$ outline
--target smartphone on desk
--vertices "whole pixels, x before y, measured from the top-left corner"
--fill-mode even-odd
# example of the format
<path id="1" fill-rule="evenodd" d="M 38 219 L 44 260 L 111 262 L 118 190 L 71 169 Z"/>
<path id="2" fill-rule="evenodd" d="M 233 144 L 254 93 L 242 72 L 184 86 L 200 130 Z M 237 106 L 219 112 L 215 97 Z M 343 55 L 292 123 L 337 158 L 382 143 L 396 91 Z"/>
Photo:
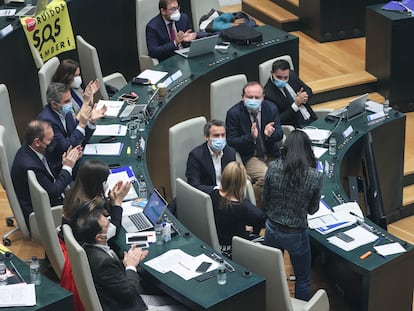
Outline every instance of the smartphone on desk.
<path id="1" fill-rule="evenodd" d="M 206 272 L 211 265 L 211 263 L 209 262 L 203 262 L 196 268 L 196 272 L 202 273 Z"/>

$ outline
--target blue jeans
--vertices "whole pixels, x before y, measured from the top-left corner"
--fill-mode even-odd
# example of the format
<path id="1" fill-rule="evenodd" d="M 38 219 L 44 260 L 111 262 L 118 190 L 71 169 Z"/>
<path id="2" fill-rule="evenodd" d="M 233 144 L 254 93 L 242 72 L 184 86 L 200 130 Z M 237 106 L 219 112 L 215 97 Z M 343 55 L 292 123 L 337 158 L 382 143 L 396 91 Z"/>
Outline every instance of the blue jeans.
<path id="1" fill-rule="evenodd" d="M 264 240 L 264 244 L 274 247 L 279 248 L 282 252 L 286 249 L 288 251 L 293 267 L 296 279 L 295 288 L 295 298 L 307 301 L 311 298 L 311 253 L 308 233 L 306 229 L 299 229 L 296 231 L 289 230 L 278 224 L 269 220 L 266 220 L 266 228 Z"/>

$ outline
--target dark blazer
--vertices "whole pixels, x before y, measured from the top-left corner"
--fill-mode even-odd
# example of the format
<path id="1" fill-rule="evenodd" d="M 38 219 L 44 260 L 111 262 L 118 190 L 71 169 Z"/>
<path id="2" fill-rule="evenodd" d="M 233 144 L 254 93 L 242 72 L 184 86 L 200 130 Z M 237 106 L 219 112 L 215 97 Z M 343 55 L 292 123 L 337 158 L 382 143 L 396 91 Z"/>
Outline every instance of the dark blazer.
<path id="1" fill-rule="evenodd" d="M 86 244 L 84 246 L 88 259 L 92 275 L 98 296 L 103 309 L 108 311 L 119 310 L 136 310 L 134 311 L 148 310 L 140 295 L 140 277 L 134 270 L 126 270 L 122 262 L 117 258 L 112 257 L 102 249 L 95 246 Z"/>
<path id="2" fill-rule="evenodd" d="M 55 170 L 60 170 L 62 158 L 62 154 L 67 151 L 67 150 L 71 144 L 74 147 L 80 144 L 83 146 L 88 142 L 94 131 L 87 126 L 85 129 L 85 136 L 78 130 L 76 128 L 78 124 L 78 120 L 73 117 L 71 113 L 68 113 L 65 118 L 67 131 L 66 131 L 56 112 L 52 110 L 52 109 L 49 103 L 39 114 L 37 117 L 38 120 L 46 121 L 50 123 L 54 131 L 54 138 L 56 141 L 56 146 L 54 152 L 47 155 L 48 162 L 51 163 Z"/>
<path id="3" fill-rule="evenodd" d="M 146 26 L 146 38 L 148 53 L 151 58 L 156 58 L 161 61 L 170 57 L 174 54 L 174 50 L 176 50 L 176 46 L 170 39 L 168 31 L 162 15 L 158 13 L 158 15 L 151 19 Z M 180 20 L 175 22 L 175 24 L 177 31 L 182 31 L 184 32 L 192 28 L 190 21 L 188 17 L 185 13 L 181 13 Z"/>
<path id="4" fill-rule="evenodd" d="M 186 174 L 187 182 L 191 185 L 206 193 L 211 193 L 216 185 L 216 176 L 214 167 L 210 152 L 208 148 L 207 143 L 205 143 L 193 149 L 188 156 Z M 223 155 L 221 159 L 222 171 L 228 163 L 236 160 L 236 152 L 231 146 L 226 146 L 223 150 Z"/>
<path id="5" fill-rule="evenodd" d="M 301 87 L 307 92 L 308 96 L 308 103 L 304 104 L 311 116 L 310 119 L 306 120 L 306 121 L 301 118 L 302 122 L 298 121 L 298 117 L 301 117 L 301 113 L 299 111 L 295 112 L 291 107 L 292 103 L 282 92 L 279 88 L 274 85 L 272 80 L 269 78 L 264 88 L 265 99 L 270 101 L 274 103 L 278 108 L 280 116 L 281 123 L 285 125 L 292 125 L 296 128 L 299 127 L 303 127 L 303 125 L 307 125 L 313 121 L 317 119 L 317 117 L 310 105 L 309 102 L 313 94 L 311 88 L 307 86 L 304 82 L 300 80 L 296 73 L 292 70 L 290 70 L 289 79 L 288 83 L 296 93 L 299 91 Z"/>
<path id="6" fill-rule="evenodd" d="M 228 110 L 226 117 L 226 135 L 228 144 L 235 149 L 240 155 L 245 164 L 255 153 L 255 141 L 251 134 L 251 128 L 252 124 L 249 113 L 245 107 L 243 101 L 241 101 Z M 282 130 L 277 107 L 269 101 L 263 100 L 261 107 L 261 130 L 260 135 L 262 135 L 266 153 L 268 156 L 275 157 L 279 157 L 279 148 L 278 143 L 283 137 L 283 132 Z M 275 131 L 273 133 L 268 139 L 264 133 L 264 128 L 269 122 L 274 122 Z"/>
<path id="7" fill-rule="evenodd" d="M 33 210 L 31 200 L 28 183 L 27 170 L 33 170 L 37 178 L 40 185 L 47 191 L 50 200 L 51 206 L 62 204 L 63 200 L 61 196 L 65 188 L 72 180 L 71 174 L 66 170 L 62 170 L 57 174 L 51 176 L 42 162 L 34 151 L 27 145 L 22 145 L 20 149 L 17 152 L 11 170 L 11 175 L 15 191 L 27 223 L 28 225 L 28 217 Z"/>

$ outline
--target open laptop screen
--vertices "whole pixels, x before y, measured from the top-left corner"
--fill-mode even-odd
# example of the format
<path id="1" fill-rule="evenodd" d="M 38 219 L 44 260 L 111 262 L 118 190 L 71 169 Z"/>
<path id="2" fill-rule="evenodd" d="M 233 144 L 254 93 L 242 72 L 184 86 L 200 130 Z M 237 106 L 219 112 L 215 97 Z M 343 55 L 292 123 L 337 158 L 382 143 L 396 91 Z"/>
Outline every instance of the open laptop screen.
<path id="1" fill-rule="evenodd" d="M 167 203 L 164 199 L 159 193 L 158 191 L 154 190 L 149 199 L 143 211 L 145 215 L 150 221 L 154 226 L 160 218 L 164 212 L 167 205 Z"/>

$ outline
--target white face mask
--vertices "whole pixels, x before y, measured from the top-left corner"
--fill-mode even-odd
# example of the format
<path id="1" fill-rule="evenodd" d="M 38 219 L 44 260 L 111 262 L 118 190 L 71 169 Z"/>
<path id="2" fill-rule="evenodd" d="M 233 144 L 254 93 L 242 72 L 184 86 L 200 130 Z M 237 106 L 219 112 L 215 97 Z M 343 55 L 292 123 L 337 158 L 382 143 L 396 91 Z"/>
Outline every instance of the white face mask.
<path id="1" fill-rule="evenodd" d="M 71 88 L 77 89 L 80 88 L 81 84 L 82 84 L 82 80 L 81 76 L 75 76 L 73 82 L 71 84 Z"/>
<path id="2" fill-rule="evenodd" d="M 181 16 L 180 12 L 177 8 L 177 10 L 173 12 L 170 16 L 170 19 L 173 21 L 179 21 Z"/>
<path id="3" fill-rule="evenodd" d="M 116 234 L 116 226 L 111 223 L 110 222 L 108 229 L 106 236 L 107 234 L 107 240 L 108 240 L 115 236 Z"/>

